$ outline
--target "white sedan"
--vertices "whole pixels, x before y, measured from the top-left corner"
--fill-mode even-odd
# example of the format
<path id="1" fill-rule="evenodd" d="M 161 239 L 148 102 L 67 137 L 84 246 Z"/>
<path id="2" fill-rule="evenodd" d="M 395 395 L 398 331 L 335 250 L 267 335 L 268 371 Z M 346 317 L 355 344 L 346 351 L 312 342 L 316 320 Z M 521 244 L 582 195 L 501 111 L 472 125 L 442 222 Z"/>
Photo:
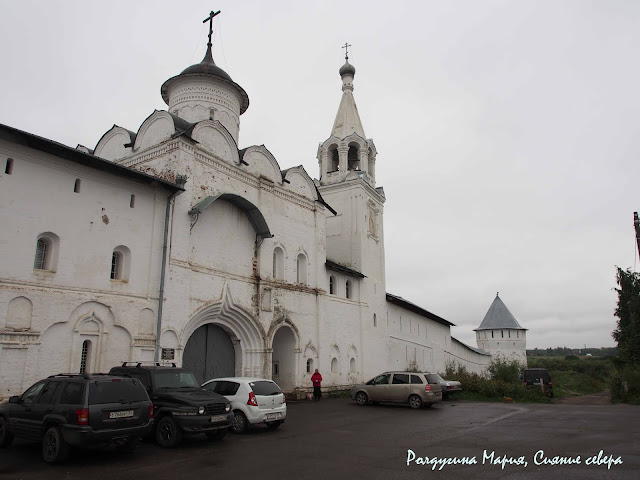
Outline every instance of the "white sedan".
<path id="1" fill-rule="evenodd" d="M 209 390 L 224 396 L 231 403 L 231 407 L 234 413 L 234 419 L 230 428 L 235 433 L 244 433 L 250 425 L 264 424 L 271 430 L 277 429 L 285 420 L 287 410 L 285 396 L 278 385 L 271 380 L 251 377 L 226 377 L 213 379 L 203 383 L 202 388 Z"/>

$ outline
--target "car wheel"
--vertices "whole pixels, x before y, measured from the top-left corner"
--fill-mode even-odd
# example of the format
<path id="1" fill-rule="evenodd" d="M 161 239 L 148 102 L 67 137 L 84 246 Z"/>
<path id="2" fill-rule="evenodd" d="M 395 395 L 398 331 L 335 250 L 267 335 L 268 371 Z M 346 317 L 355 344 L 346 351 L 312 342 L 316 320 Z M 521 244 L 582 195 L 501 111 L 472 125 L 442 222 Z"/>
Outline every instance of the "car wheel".
<path id="1" fill-rule="evenodd" d="M 422 399 L 417 395 L 411 395 L 409 398 L 409 404 L 411 408 L 418 409 L 422 407 L 423 405 Z"/>
<path id="2" fill-rule="evenodd" d="M 270 422 L 266 424 L 268 429 L 271 430 L 275 430 L 280 427 L 280 426 L 282 422 L 280 421 L 273 421 L 275 422 Z"/>
<path id="3" fill-rule="evenodd" d="M 116 450 L 120 452 L 127 453 L 129 453 L 134 452 L 139 445 L 140 441 L 138 437 L 130 437 L 132 438 L 128 438 L 125 442 L 121 444 L 116 446 Z"/>
<path id="4" fill-rule="evenodd" d="M 213 431 L 205 432 L 206 435 L 208 439 L 213 440 L 222 440 L 226 435 L 228 431 L 227 429 L 219 429 Z"/>
<path id="5" fill-rule="evenodd" d="M 239 411 L 234 412 L 234 417 L 230 428 L 233 433 L 240 434 L 245 432 L 248 426 L 248 422 L 244 414 Z"/>
<path id="6" fill-rule="evenodd" d="M 355 400 L 358 405 L 363 406 L 367 405 L 368 403 L 368 397 L 366 393 L 364 392 L 358 392 L 355 397 Z"/>
<path id="7" fill-rule="evenodd" d="M 169 416 L 166 416 L 161 418 L 157 425 L 155 435 L 156 441 L 160 446 L 168 448 L 174 447 L 180 443 L 182 436 L 182 432 L 177 426 L 173 418 Z"/>
<path id="8" fill-rule="evenodd" d="M 8 425 L 6 420 L 4 417 L 0 417 L 0 447 L 2 448 L 10 446 L 14 438 L 14 434 L 8 431 Z"/>
<path id="9" fill-rule="evenodd" d="M 66 460 L 69 456 L 69 447 L 65 442 L 62 435 L 61 430 L 58 426 L 52 426 L 47 429 L 42 440 L 42 455 L 45 462 L 50 463 L 60 463 Z"/>

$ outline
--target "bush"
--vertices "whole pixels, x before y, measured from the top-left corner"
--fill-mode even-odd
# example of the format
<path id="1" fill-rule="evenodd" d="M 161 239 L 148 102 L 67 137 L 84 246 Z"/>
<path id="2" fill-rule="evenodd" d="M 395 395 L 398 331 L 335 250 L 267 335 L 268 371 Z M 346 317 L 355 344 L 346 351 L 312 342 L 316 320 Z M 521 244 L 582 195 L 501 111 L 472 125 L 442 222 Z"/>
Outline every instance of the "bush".
<path id="1" fill-rule="evenodd" d="M 627 365 L 615 371 L 610 383 L 611 397 L 614 402 L 622 402 L 636 404 L 640 404 L 640 368 L 636 366 Z"/>
<path id="2" fill-rule="evenodd" d="M 519 377 L 522 366 L 517 360 L 509 361 L 498 358 L 493 360 L 488 369 L 492 379 L 501 381 L 505 383 L 520 383 Z"/>

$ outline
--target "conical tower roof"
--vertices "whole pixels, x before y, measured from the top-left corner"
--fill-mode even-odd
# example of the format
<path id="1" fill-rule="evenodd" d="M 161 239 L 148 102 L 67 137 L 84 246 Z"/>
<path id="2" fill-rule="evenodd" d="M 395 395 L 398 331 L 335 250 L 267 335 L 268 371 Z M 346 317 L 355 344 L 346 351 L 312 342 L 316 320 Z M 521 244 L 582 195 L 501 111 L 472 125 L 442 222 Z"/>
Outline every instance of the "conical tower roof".
<path id="1" fill-rule="evenodd" d="M 494 300 L 484 318 L 480 326 L 474 331 L 482 330 L 505 329 L 509 329 L 528 330 L 521 326 L 497 294 Z"/>
<path id="2" fill-rule="evenodd" d="M 355 73 L 355 68 L 348 61 L 348 56 L 344 65 L 340 68 L 339 73 L 343 81 L 343 94 L 334 123 L 331 134 L 339 139 L 343 139 L 352 134 L 355 133 L 365 140 L 366 138 L 355 101 L 353 94 L 353 80 Z"/>

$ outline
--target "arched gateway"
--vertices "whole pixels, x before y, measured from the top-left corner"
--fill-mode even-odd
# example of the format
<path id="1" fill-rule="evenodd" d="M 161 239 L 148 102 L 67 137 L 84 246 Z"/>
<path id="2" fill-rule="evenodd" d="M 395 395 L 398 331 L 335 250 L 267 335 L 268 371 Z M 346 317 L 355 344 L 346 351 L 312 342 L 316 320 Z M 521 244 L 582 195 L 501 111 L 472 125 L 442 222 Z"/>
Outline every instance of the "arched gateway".
<path id="1" fill-rule="evenodd" d="M 250 314 L 234 304 L 227 290 L 222 300 L 203 308 L 193 316 L 184 329 L 181 342 L 185 347 L 181 364 L 194 372 L 198 380 L 203 382 L 211 378 L 223 376 L 265 376 L 263 368 L 266 351 L 264 347 L 265 334 L 261 326 Z"/>

